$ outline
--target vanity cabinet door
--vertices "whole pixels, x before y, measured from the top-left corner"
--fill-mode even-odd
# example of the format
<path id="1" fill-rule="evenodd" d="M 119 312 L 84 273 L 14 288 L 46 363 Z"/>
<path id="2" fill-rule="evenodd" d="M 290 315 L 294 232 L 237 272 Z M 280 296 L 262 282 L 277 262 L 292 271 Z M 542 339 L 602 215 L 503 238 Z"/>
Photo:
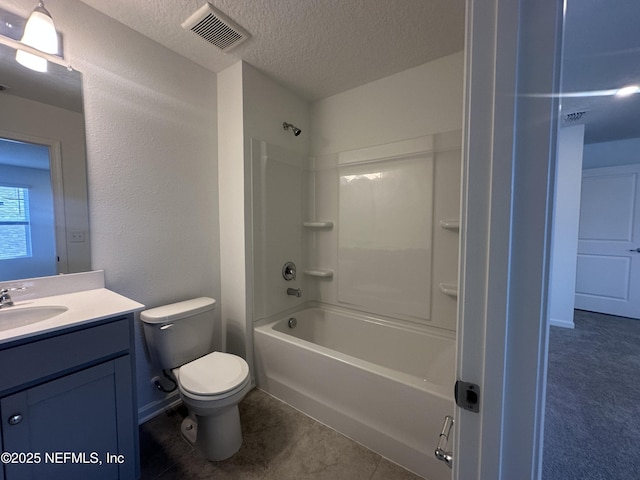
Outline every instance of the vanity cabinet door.
<path id="1" fill-rule="evenodd" d="M 40 480 L 63 479 L 131 479 L 135 477 L 134 438 L 132 431 L 132 401 L 130 356 L 124 356 L 22 391 L 1 399 L 3 452 L 12 452 L 17 463 L 5 463 L 5 480 L 29 479 Z"/>

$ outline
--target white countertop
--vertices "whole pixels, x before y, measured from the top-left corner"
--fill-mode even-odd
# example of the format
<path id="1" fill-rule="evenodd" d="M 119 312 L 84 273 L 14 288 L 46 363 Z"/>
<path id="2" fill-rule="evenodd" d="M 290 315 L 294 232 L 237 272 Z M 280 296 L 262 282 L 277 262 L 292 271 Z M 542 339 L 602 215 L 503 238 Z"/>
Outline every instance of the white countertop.
<path id="1" fill-rule="evenodd" d="M 16 311 L 24 308 L 48 306 L 65 306 L 67 310 L 50 318 L 31 324 L 0 331 L 0 344 L 4 344 L 31 336 L 55 331 L 78 325 L 85 324 L 120 315 L 144 310 L 144 305 L 104 288 L 93 288 L 87 290 L 30 298 L 35 295 L 13 295 L 14 305 L 0 310 L 0 324 L 2 320 L 1 311 Z"/>

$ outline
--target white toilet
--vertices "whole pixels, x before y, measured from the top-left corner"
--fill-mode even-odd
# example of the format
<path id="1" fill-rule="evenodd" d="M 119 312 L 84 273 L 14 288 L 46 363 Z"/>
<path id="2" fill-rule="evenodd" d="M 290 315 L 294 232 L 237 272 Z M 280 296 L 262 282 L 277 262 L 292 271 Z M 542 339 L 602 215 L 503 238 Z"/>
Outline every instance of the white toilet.
<path id="1" fill-rule="evenodd" d="M 251 384 L 248 364 L 241 357 L 226 353 L 213 351 L 214 312 L 215 300 L 206 296 L 143 311 L 140 316 L 143 323 L 146 341 L 152 354 L 163 370 L 171 370 L 179 389 L 180 395 L 190 414 L 182 423 L 181 430 L 185 438 L 209 460 L 218 461 L 228 458 L 238 451 L 242 443 L 242 436 L 238 405 L 251 388 Z"/>

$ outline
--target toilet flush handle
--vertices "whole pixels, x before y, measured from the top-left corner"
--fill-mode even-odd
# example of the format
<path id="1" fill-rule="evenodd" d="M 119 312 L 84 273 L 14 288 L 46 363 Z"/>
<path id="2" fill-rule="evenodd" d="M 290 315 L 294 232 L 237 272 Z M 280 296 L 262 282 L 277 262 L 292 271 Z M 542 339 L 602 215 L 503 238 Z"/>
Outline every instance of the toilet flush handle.
<path id="1" fill-rule="evenodd" d="M 166 330 L 174 326 L 173 322 L 168 324 L 162 325 L 160 328 L 160 330 Z"/>

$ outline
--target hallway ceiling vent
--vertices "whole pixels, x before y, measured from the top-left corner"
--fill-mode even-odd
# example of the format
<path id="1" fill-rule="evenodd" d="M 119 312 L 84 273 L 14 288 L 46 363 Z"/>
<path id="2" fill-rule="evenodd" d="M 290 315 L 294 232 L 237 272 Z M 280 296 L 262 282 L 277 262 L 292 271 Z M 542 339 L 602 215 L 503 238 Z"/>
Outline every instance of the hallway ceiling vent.
<path id="1" fill-rule="evenodd" d="M 583 119 L 587 112 L 587 110 L 579 110 L 581 111 L 576 111 L 564 114 L 563 115 L 563 124 L 578 124 L 582 123 Z"/>
<path id="2" fill-rule="evenodd" d="M 182 23 L 182 27 L 192 32 L 225 52 L 236 47 L 252 36 L 245 30 L 209 3 L 207 3 Z"/>

